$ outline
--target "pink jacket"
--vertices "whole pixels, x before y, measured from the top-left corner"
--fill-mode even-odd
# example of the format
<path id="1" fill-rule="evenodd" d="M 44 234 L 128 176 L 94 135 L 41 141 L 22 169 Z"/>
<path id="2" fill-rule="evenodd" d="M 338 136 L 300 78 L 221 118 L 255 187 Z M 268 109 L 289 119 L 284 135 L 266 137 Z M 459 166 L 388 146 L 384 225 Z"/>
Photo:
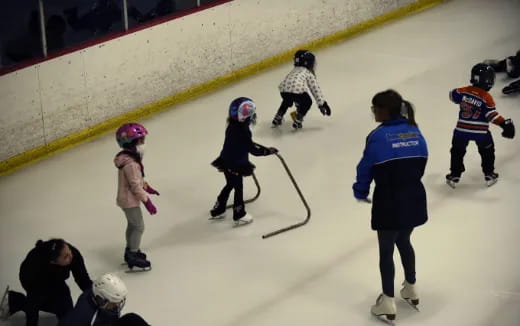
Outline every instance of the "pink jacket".
<path id="1" fill-rule="evenodd" d="M 118 169 L 118 182 L 117 205 L 122 208 L 131 208 L 140 206 L 141 202 L 145 202 L 148 200 L 148 196 L 144 189 L 145 185 L 142 175 L 140 165 L 129 156 L 125 154 L 120 155 L 115 157 L 114 162 L 115 165 Z"/>

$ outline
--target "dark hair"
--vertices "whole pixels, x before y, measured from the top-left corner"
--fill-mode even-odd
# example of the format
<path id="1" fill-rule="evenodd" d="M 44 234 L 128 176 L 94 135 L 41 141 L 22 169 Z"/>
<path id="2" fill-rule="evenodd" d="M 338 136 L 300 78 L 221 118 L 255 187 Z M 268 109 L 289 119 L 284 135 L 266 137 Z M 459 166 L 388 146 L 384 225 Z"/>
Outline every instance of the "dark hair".
<path id="1" fill-rule="evenodd" d="M 137 144 L 139 142 L 140 138 L 137 138 L 128 143 L 123 144 L 123 149 L 130 150 L 136 150 Z"/>
<path id="2" fill-rule="evenodd" d="M 40 249 L 43 254 L 47 259 L 49 262 L 54 261 L 61 255 L 61 252 L 67 243 L 62 239 L 51 239 L 47 241 L 39 240 L 36 243 L 36 247 Z"/>
<path id="3" fill-rule="evenodd" d="M 404 100 L 399 93 L 390 89 L 385 91 L 378 93 L 373 97 L 372 102 L 372 106 L 387 110 L 391 119 L 395 119 L 401 116 L 407 118 L 409 124 L 414 126 L 418 126 L 415 120 L 415 115 L 413 105 L 408 101 Z"/>

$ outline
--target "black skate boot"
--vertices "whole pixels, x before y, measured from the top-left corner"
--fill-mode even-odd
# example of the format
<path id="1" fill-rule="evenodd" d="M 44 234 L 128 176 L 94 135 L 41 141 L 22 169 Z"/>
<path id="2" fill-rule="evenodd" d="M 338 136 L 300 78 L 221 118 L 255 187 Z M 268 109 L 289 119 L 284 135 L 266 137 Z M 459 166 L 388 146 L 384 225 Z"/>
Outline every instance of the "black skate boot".
<path id="1" fill-rule="evenodd" d="M 124 256 L 124 260 L 127 264 L 128 260 L 128 254 L 130 251 L 131 250 L 127 247 L 126 246 Z M 146 260 L 147 256 L 147 255 L 139 250 L 135 253 L 141 258 Z"/>
<path id="2" fill-rule="evenodd" d="M 507 86 L 503 88 L 502 92 L 507 95 L 510 94 L 517 92 L 519 92 L 520 94 L 520 80 L 516 80 L 518 81 L 513 82 Z"/>
<path id="3" fill-rule="evenodd" d="M 453 174 L 449 174 L 447 175 L 446 176 L 446 182 L 451 188 L 455 189 L 457 184 L 460 180 L 460 176 L 461 175 L 457 176 Z"/>
<path id="4" fill-rule="evenodd" d="M 292 127 L 295 129 L 301 129 L 302 127 L 303 118 L 300 115 L 297 111 L 292 111 L 290 115 L 293 121 Z"/>
<path id="5" fill-rule="evenodd" d="M 276 127 L 282 124 L 283 120 L 283 117 L 281 115 L 277 114 L 276 114 L 272 122 L 272 126 L 275 127 Z"/>
<path id="6" fill-rule="evenodd" d="M 491 173 L 486 175 L 485 176 L 486 185 L 489 187 L 490 187 L 497 183 L 499 175 L 496 173 Z"/>
<path id="7" fill-rule="evenodd" d="M 226 217 L 226 203 L 222 203 L 218 201 L 217 201 L 214 206 L 213 209 L 210 210 L 210 220 L 220 220 Z"/>
<path id="8" fill-rule="evenodd" d="M 147 271 L 151 270 L 151 265 L 150 261 L 147 260 L 142 258 L 141 254 L 137 252 L 133 252 L 129 251 L 127 257 L 128 259 L 127 264 L 131 271 L 133 271 L 133 268 L 136 267 L 141 269 L 141 271 Z"/>

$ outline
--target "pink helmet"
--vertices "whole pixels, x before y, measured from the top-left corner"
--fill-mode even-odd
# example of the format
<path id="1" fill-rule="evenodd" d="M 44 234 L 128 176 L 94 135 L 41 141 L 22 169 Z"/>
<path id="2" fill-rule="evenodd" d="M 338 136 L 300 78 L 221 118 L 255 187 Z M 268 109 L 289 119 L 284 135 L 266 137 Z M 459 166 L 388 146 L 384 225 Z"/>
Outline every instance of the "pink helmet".
<path id="1" fill-rule="evenodd" d="M 116 139 L 120 147 L 122 147 L 126 144 L 130 144 L 135 140 L 147 136 L 148 132 L 144 126 L 140 124 L 136 123 L 128 123 L 121 126 L 116 132 Z"/>

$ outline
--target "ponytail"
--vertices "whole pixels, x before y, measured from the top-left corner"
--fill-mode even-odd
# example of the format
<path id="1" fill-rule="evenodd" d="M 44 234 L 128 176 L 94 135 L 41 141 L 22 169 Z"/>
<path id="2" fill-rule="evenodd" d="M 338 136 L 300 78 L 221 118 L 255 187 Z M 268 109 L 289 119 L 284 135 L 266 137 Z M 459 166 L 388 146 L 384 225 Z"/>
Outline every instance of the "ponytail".
<path id="1" fill-rule="evenodd" d="M 413 126 L 417 127 L 418 125 L 415 120 L 415 114 L 413 106 L 409 101 L 405 100 L 403 100 L 402 103 L 402 115 L 407 118 L 408 122 L 408 124 Z"/>

